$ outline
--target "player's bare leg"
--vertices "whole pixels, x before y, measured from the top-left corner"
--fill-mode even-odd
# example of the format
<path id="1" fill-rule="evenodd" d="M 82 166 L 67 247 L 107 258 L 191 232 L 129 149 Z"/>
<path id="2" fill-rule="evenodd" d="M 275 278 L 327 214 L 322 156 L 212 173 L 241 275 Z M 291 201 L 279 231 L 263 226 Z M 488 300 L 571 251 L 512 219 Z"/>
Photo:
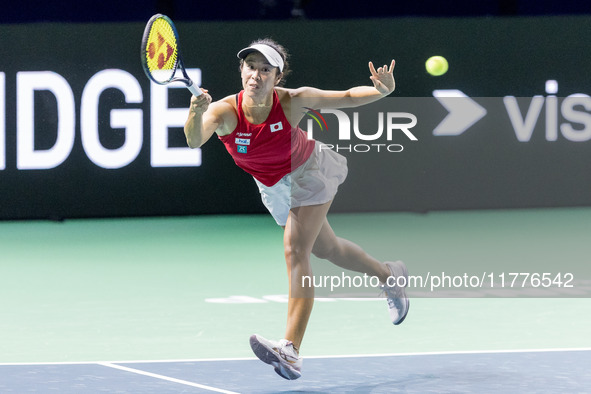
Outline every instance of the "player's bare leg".
<path id="1" fill-rule="evenodd" d="M 321 205 L 292 208 L 289 214 L 284 234 L 284 241 L 285 255 L 289 280 L 289 293 L 287 322 L 285 338 L 292 341 L 297 350 L 300 347 L 313 306 L 314 300 L 314 288 L 310 286 L 302 286 L 302 276 L 312 276 L 312 271 L 310 263 L 310 258 L 313 247 L 320 232 L 331 204 L 329 202 Z"/>
<path id="2" fill-rule="evenodd" d="M 378 278 L 382 283 L 386 283 L 387 279 L 391 274 L 390 269 L 383 263 L 377 260 L 364 251 L 360 246 L 348 240 L 336 236 L 327 219 L 325 218 L 321 229 L 313 247 L 312 253 L 318 258 L 325 259 L 340 267 L 357 272 L 364 273 Z"/>
<path id="3" fill-rule="evenodd" d="M 346 269 L 367 274 L 378 278 L 382 284 L 381 288 L 386 295 L 389 313 L 393 324 L 398 325 L 404 321 L 409 309 L 409 301 L 406 295 L 405 288 L 408 283 L 408 272 L 405 264 L 400 261 L 382 263 L 366 253 L 361 247 L 345 239 L 336 236 L 326 218 L 312 251 L 317 257 L 328 260 L 336 265 Z"/>

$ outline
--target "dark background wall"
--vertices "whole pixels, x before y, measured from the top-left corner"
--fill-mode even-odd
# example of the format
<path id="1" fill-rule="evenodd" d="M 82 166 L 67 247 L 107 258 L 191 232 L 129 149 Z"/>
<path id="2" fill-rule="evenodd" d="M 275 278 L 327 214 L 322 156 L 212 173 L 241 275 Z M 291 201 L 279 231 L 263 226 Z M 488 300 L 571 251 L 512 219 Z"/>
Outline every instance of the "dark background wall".
<path id="1" fill-rule="evenodd" d="M 11 3 L 10 7 L 6 7 L 0 17 L 0 23 L 42 22 L 46 21 L 79 22 L 140 21 L 146 20 L 156 12 L 164 13 L 178 20 L 194 21 L 199 20 L 235 20 L 275 19 L 282 20 L 305 17 L 311 19 L 348 19 L 409 16 L 427 16 L 446 17 L 469 16 L 507 16 L 579 14 L 591 12 L 591 6 L 586 1 L 572 0 L 555 1 L 551 0 L 461 0 L 447 1 L 431 0 L 409 1 L 383 1 L 379 5 L 365 4 L 355 0 L 246 0 L 240 1 L 230 0 L 204 1 L 186 0 L 118 1 L 114 0 L 92 1 L 88 0 L 57 2 L 51 2 L 36 0 L 25 0 Z"/>
<path id="2" fill-rule="evenodd" d="M 435 209 L 504 208 L 590 205 L 591 201 L 588 120 L 591 109 L 584 100 L 574 108 L 581 115 L 574 120 L 560 110 L 564 96 L 591 93 L 589 74 L 591 31 L 591 18 L 584 16 L 518 16 L 514 15 L 583 11 L 567 3 L 559 10 L 549 2 L 469 2 L 472 7 L 456 8 L 432 7 L 433 13 L 458 16 L 454 18 L 413 17 L 409 15 L 431 16 L 429 7 L 387 6 L 388 18 L 353 18 L 355 9 L 346 2 L 303 2 L 306 19 L 294 19 L 276 6 L 265 16 L 260 15 L 262 2 L 242 2 L 240 6 L 216 2 L 205 10 L 188 2 L 161 2 L 150 7 L 132 2 L 103 2 L 99 4 L 79 2 L 69 10 L 39 3 L 35 15 L 20 8 L 26 3 L 15 4 L 0 26 L 3 57 L 0 68 L 4 81 L 0 96 L 4 137 L 4 168 L 0 170 L 0 219 L 14 219 L 264 212 L 253 180 L 234 165 L 220 142 L 214 139 L 203 148 L 200 167 L 160 167 L 150 164 L 155 144 L 152 135 L 152 88 L 139 66 L 139 45 L 145 21 L 155 11 L 167 11 L 176 17 L 187 67 L 201 69 L 202 83 L 218 99 L 241 89 L 235 53 L 255 38 L 271 35 L 291 50 L 293 71 L 287 87 L 307 85 L 336 90 L 369 83 L 367 60 L 383 64 L 396 58 L 397 93 L 367 111 L 408 112 L 417 115 L 416 143 L 398 135 L 393 142 L 405 146 L 402 153 L 363 154 L 343 151 L 350 163 L 350 175 L 333 207 L 338 211 L 389 210 L 422 211 Z M 18 169 L 18 122 L 19 72 L 51 71 L 66 80 L 74 101 L 74 140 L 72 150 L 62 163 L 50 169 Z M 101 143 L 110 149 L 120 148 L 126 140 L 125 129 L 111 126 L 111 110 L 141 110 L 142 147 L 132 162 L 119 168 L 105 169 L 91 161 L 83 146 L 81 124 L 83 94 L 93 76 L 107 69 L 122 70 L 139 84 L 140 100 L 127 99 L 118 88 L 106 88 L 99 98 L 98 127 Z M 433 96 L 434 89 L 458 89 L 487 109 L 487 115 L 459 136 L 433 136 L 433 130 L 448 112 Z M 57 96 L 46 90 L 36 90 L 33 97 L 35 149 L 48 149 L 56 143 L 60 119 Z M 516 95 L 522 116 L 527 114 L 534 96 L 541 96 L 544 102 L 528 141 L 519 141 L 502 98 Z M 442 77 L 432 77 L 425 72 L 424 61 L 434 53 L 448 57 L 451 69 Z M 190 96 L 186 89 L 169 89 L 168 108 L 186 108 Z M 548 96 L 557 96 L 557 138 L 549 141 L 546 117 L 554 102 Z M 170 146 L 181 147 L 185 144 L 181 128 L 173 127 L 168 132 Z M 560 126 L 569 123 L 583 137 L 578 142 L 564 136 Z M 559 90 L 552 95 L 545 90 L 547 80 L 555 80 Z M 325 115 L 331 131 L 337 128 L 331 115 Z M 320 138 L 335 143 L 335 134 L 328 133 Z M 378 17 L 374 12 L 356 10 L 366 17 Z"/>

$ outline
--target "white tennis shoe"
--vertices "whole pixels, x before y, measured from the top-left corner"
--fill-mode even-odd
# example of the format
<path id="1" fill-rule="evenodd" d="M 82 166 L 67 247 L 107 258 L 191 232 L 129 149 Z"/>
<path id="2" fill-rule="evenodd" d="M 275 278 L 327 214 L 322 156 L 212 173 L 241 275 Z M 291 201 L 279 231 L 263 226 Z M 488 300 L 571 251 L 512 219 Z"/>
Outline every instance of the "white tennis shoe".
<path id="1" fill-rule="evenodd" d="M 294 347 L 292 342 L 282 338 L 279 342 L 268 340 L 256 334 L 250 337 L 250 345 L 255 355 L 262 361 L 273 366 L 276 373 L 285 379 L 292 380 L 298 379 L 301 375 L 301 369 L 303 361 Z"/>
<path id="2" fill-rule="evenodd" d="M 405 288 L 408 286 L 408 273 L 406 265 L 401 261 L 394 262 L 385 262 L 391 273 L 387 283 L 382 285 L 381 288 L 386 294 L 389 311 L 391 319 L 394 325 L 398 325 L 402 323 L 406 317 L 409 309 L 409 300 L 406 296 Z"/>

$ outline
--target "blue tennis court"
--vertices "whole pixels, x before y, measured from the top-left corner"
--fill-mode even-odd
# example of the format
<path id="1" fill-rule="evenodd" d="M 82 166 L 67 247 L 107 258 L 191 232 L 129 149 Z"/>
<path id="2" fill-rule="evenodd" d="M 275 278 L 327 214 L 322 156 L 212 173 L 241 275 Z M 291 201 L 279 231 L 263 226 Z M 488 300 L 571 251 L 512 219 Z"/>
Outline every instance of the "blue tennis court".
<path id="1" fill-rule="evenodd" d="M 57 364 L 4 365 L 0 368 L 1 392 L 50 392 L 73 393 L 83 392 L 120 393 L 196 393 L 211 392 L 234 393 L 378 393 L 404 392 L 413 393 L 438 392 L 504 393 L 519 392 L 546 393 L 587 392 L 591 386 L 591 349 L 574 350 L 448 353 L 432 354 L 414 354 L 308 358 L 305 362 L 306 373 L 299 381 L 286 381 L 277 376 L 269 375 L 269 368 L 256 359 L 198 360 L 189 361 Z"/>

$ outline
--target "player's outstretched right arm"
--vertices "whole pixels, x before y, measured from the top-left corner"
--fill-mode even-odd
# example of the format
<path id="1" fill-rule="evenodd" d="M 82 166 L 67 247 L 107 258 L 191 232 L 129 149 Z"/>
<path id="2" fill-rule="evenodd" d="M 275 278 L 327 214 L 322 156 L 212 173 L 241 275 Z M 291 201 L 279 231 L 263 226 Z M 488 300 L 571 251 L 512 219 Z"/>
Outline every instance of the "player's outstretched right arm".
<path id="1" fill-rule="evenodd" d="M 205 115 L 212 100 L 211 96 L 207 92 L 204 88 L 202 96 L 192 96 L 191 101 L 188 118 L 184 126 L 184 130 L 188 146 L 191 148 L 197 148 L 202 146 L 213 134 L 217 127 L 217 123 L 216 118 L 213 114 L 214 111 L 210 111 L 212 114 Z"/>
<path id="2" fill-rule="evenodd" d="M 231 133 L 236 126 L 237 120 L 234 109 L 232 105 L 232 96 L 229 96 L 219 101 L 213 102 L 210 96 L 204 88 L 204 94 L 197 97 L 192 95 L 189 115 L 184 127 L 187 142 L 190 148 L 197 148 L 202 146 L 215 132 L 219 135 L 225 135 Z"/>

